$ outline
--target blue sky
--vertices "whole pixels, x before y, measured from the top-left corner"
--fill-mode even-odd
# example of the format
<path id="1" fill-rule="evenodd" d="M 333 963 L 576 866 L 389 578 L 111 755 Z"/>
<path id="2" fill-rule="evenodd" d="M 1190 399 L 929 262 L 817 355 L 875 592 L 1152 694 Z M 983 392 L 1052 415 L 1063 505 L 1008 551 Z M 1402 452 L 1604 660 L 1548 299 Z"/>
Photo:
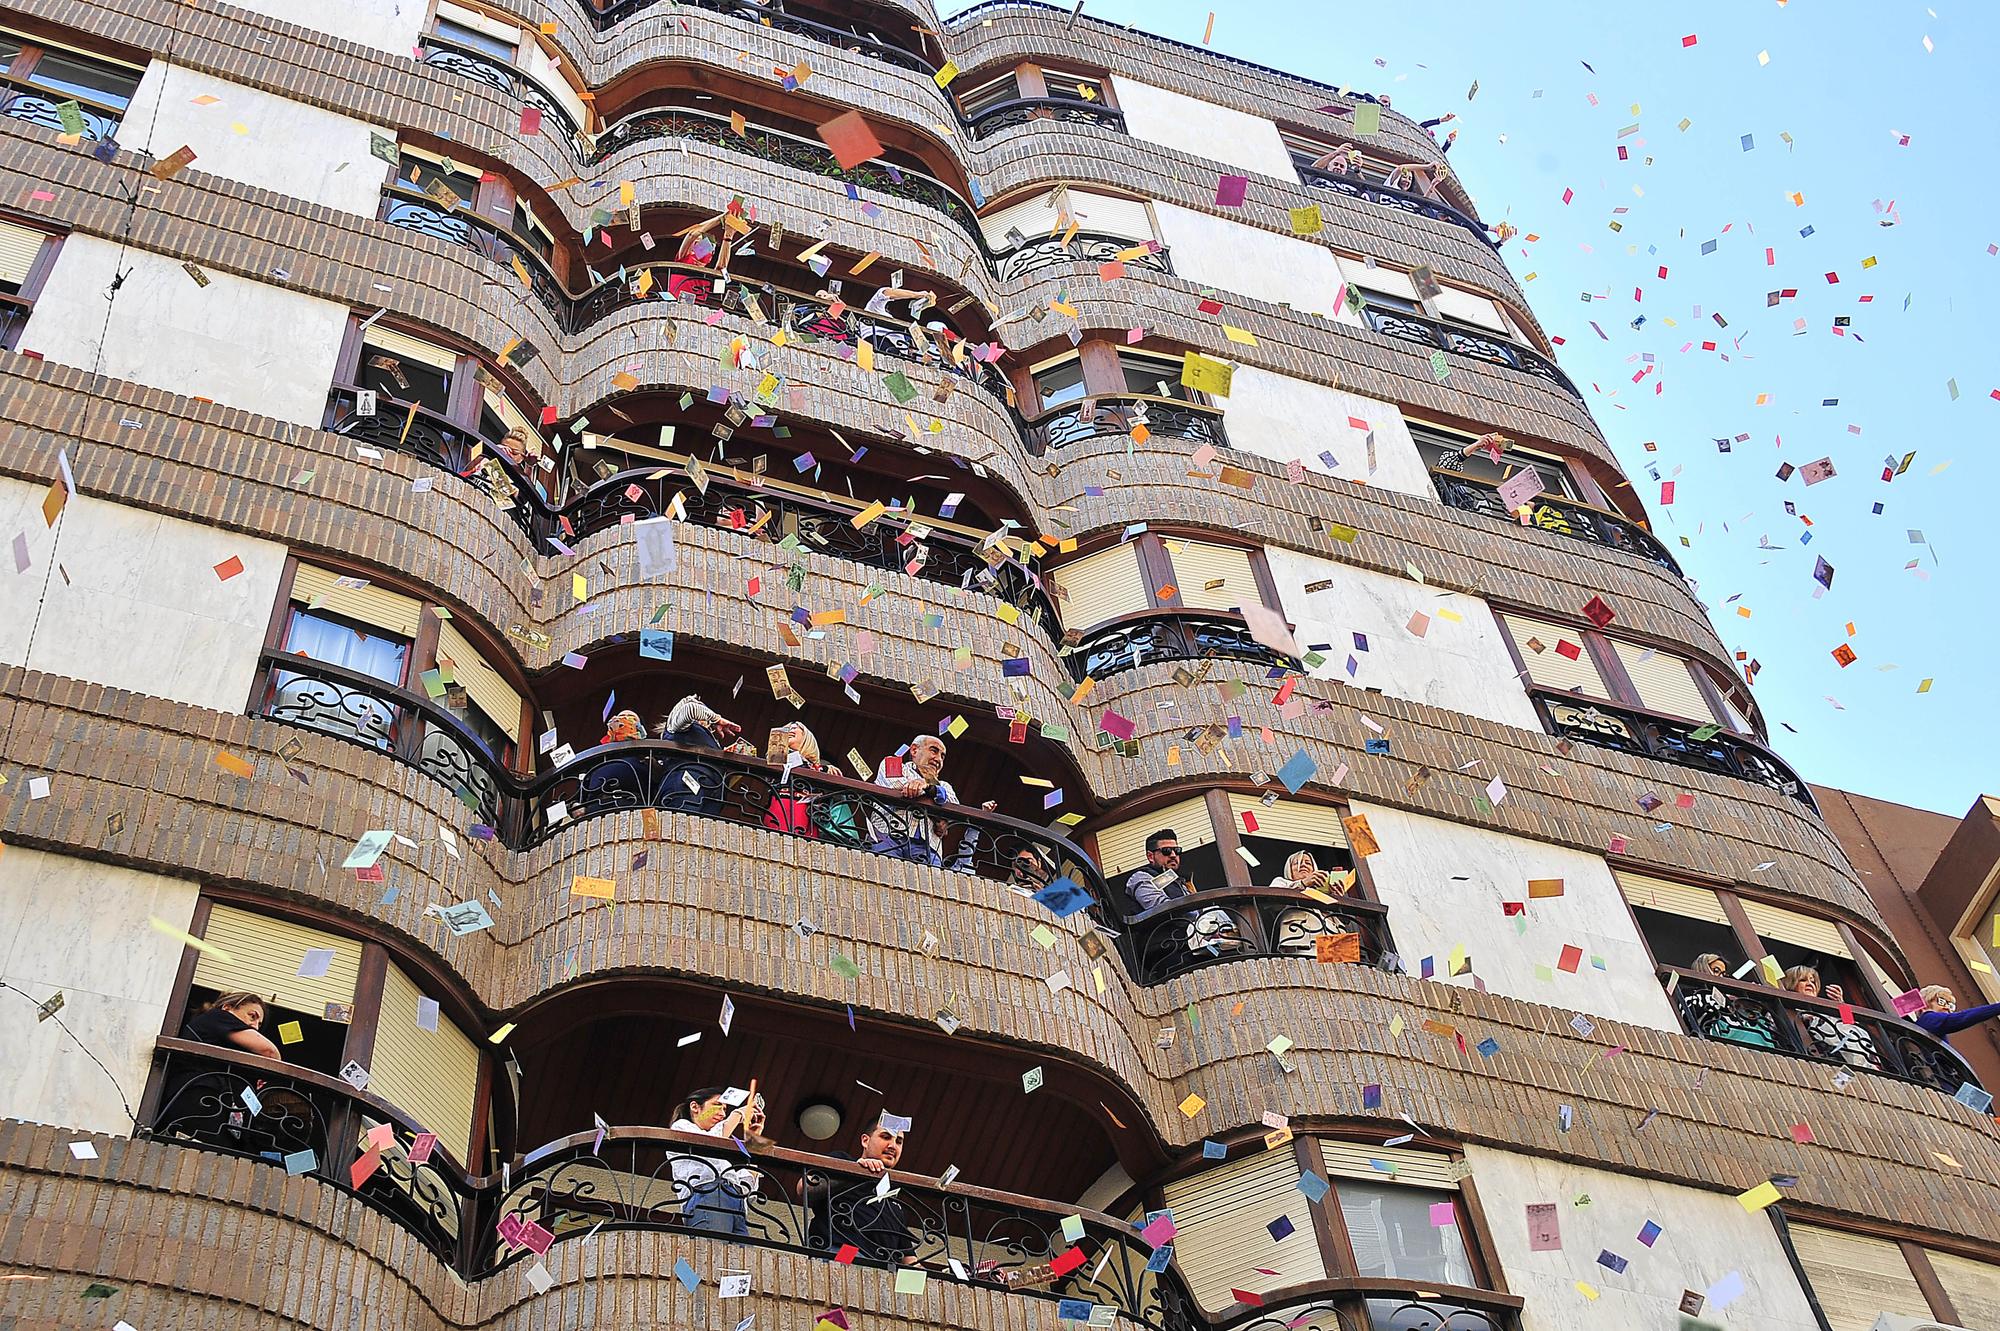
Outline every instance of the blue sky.
<path id="1" fill-rule="evenodd" d="M 1085 13 L 1199 44 L 1214 9 L 1213 50 L 1330 82 L 1391 94 L 1398 110 L 1421 118 L 1456 111 L 1461 132 L 1450 159 L 1489 222 L 1504 217 L 1540 240 L 1512 239 L 1504 252 L 1572 376 L 1729 646 L 1762 662 L 1755 689 L 1777 748 L 1809 780 L 1960 816 L 1981 792 L 2000 792 L 1992 567 L 2000 521 L 2000 340 L 1990 319 L 2000 296 L 2000 217 L 1993 216 L 1997 94 L 1989 63 L 2000 47 L 2000 6 L 1839 0 L 1749 0 L 1678 6 L 1437 2 L 1421 7 L 1310 0 L 1089 0 Z M 1838 474 L 1809 488 L 1776 472 L 1831 457 Z M 1834 566 L 1833 587 L 1815 599 L 1815 556 Z M 1885 485 L 1882 462 L 1915 451 L 1907 471 Z M 1843 669 L 1831 653 L 1846 642 L 1859 658 Z M 1662 480 L 1676 483 L 1672 507 L 1660 505 Z M 1797 289 L 1774 308 L 1767 292 Z"/>

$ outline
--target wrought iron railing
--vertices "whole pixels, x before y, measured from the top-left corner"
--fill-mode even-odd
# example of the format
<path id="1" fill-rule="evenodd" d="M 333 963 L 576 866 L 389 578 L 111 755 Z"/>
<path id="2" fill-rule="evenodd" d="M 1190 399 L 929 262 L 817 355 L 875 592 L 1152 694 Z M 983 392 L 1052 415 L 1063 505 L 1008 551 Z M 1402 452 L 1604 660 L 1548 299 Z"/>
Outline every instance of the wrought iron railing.
<path id="1" fill-rule="evenodd" d="M 747 0 L 671 0 L 676 3 L 744 19 L 773 30 L 796 35 L 889 64 L 925 74 L 934 74 L 938 67 L 923 55 L 884 41 L 783 12 L 778 5 L 754 5 Z M 599 9 L 587 0 L 580 0 L 583 9 L 601 32 L 663 0 L 618 0 Z"/>
<path id="2" fill-rule="evenodd" d="M 1498 247 L 1498 242 L 1480 222 L 1442 200 L 1369 180 L 1357 174 L 1335 172 L 1303 162 L 1295 162 L 1299 180 L 1310 187 L 1349 198 L 1353 198 L 1432 219 L 1460 225 L 1490 246 Z"/>
<path id="3" fill-rule="evenodd" d="M 1714 724 L 1692 721 L 1625 705 L 1594 700 L 1552 690 L 1533 688 L 1529 691 L 1545 727 L 1556 736 L 1753 782 L 1793 797 L 1817 813 L 1817 805 L 1806 783 L 1782 760 L 1756 742 Z"/>
<path id="4" fill-rule="evenodd" d="M 20 333 L 25 327 L 32 312 L 33 303 L 16 296 L 0 293 L 0 350 L 16 350 Z"/>
<path id="5" fill-rule="evenodd" d="M 66 132 L 60 108 L 66 103 L 75 102 L 80 112 L 82 137 L 102 143 L 113 140 L 121 124 L 123 111 L 119 108 L 74 95 L 43 90 L 29 83 L 0 76 L 0 115 L 12 118 L 61 132 Z"/>
<path id="6" fill-rule="evenodd" d="M 487 1189 L 482 1180 L 469 1177 L 445 1146 L 436 1142 L 423 1164 L 409 1158 L 423 1127 L 402 1111 L 336 1077 L 231 1048 L 172 1038 L 159 1038 L 154 1056 L 160 1090 L 157 1104 L 140 1128 L 143 1136 L 267 1162 L 292 1174 L 312 1177 L 382 1212 L 418 1239 L 443 1264 L 464 1270 L 471 1243 L 483 1228 L 479 1208 Z M 379 1166 L 356 1188 L 350 1167 L 369 1149 L 371 1130 L 381 1145 Z"/>
<path id="7" fill-rule="evenodd" d="M 1079 231 L 1066 239 L 1061 235 L 1029 238 L 993 256 L 993 272 L 1003 281 L 1040 271 L 1055 265 L 1084 262 L 1102 264 L 1117 260 L 1129 267 L 1137 267 L 1170 275 L 1174 272 L 1167 249 L 1156 242 L 1141 242 L 1100 233 Z"/>
<path id="8" fill-rule="evenodd" d="M 1229 447 L 1221 409 L 1172 398 L 1141 394 L 1096 395 L 1048 411 L 1031 421 L 1021 421 L 1022 436 L 1030 453 L 1036 456 L 1095 438 L 1125 436 L 1142 423 L 1151 434 L 1219 447 Z"/>
<path id="9" fill-rule="evenodd" d="M 588 147 L 579 125 L 557 98 L 540 84 L 512 65 L 500 61 L 476 49 L 433 34 L 421 37 L 421 63 L 479 81 L 506 94 L 524 105 L 539 109 L 546 120 L 551 120 L 580 147 Z"/>
<path id="10" fill-rule="evenodd" d="M 1369 327 L 1378 333 L 1478 360 L 1504 365 L 1545 380 L 1581 399 L 1581 392 L 1560 368 L 1538 352 L 1500 336 L 1465 326 L 1433 320 L 1423 315 L 1366 305 L 1361 312 Z"/>
<path id="11" fill-rule="evenodd" d="M 1618 514 L 1558 495 L 1542 494 L 1530 500 L 1527 525 L 1644 558 L 1680 576 L 1681 568 L 1666 547 L 1646 529 Z M 1445 468 L 1430 468 L 1435 490 L 1442 502 L 1451 507 L 1512 522 L 1521 521 L 1498 494 L 1498 483 Z"/>
<path id="12" fill-rule="evenodd" d="M 1684 1028 L 1693 1036 L 1810 1059 L 1921 1084 L 1952 1096 L 1964 1085 L 1980 1086 L 1975 1073 L 1947 1043 L 1912 1022 L 1884 1012 L 1842 1004 L 1675 966 L 1660 966 L 1659 974 L 1672 993 Z"/>
<path id="13" fill-rule="evenodd" d="M 1126 133 L 1126 122 L 1121 112 L 1103 104 L 1058 97 L 1012 99 L 997 103 L 963 119 L 963 123 L 974 139 L 982 139 L 1002 130 L 1038 120 L 1050 120 L 1064 123 L 1089 125 Z"/>
<path id="14" fill-rule="evenodd" d="M 1242 616 L 1226 612 L 1144 611 L 1109 621 L 1088 631 L 1079 642 L 1065 648 L 1072 675 L 1079 683 L 1086 678 L 1100 679 L 1152 662 L 1213 659 L 1246 661 L 1281 670 L 1300 670 L 1302 664 L 1256 641 Z"/>
<path id="15" fill-rule="evenodd" d="M 832 555 L 953 587 L 982 591 L 1016 607 L 1051 642 L 1061 635 L 1054 605 L 1040 577 L 1010 552 L 955 524 L 894 510 L 859 530 L 851 521 L 866 505 L 848 497 L 781 482 L 758 481 L 729 467 L 705 466 L 706 487 L 686 483 L 682 471 L 663 476 L 658 466 L 618 471 L 562 505 L 548 503 L 529 470 L 502 455 L 495 443 L 422 407 L 379 401 L 374 416 L 357 415 L 355 387 L 336 384 L 330 393 L 324 428 L 367 446 L 406 454 L 465 479 L 494 497 L 537 549 L 546 549 L 552 537 L 570 545 L 627 520 L 664 516 L 678 494 L 687 520 L 755 534 L 763 540 Z M 774 549 L 774 561 L 791 557 Z"/>
<path id="16" fill-rule="evenodd" d="M 1521 1297 L 1418 1282 L 1364 1278 L 1336 1278 L 1263 1294 L 1261 1305 L 1226 1314 L 1208 1323 L 1218 1331 L 1518 1331 Z"/>
<path id="17" fill-rule="evenodd" d="M 1385 905 L 1359 897 L 1343 896 L 1325 902 L 1297 891 L 1266 888 L 1208 888 L 1127 919 L 1124 926 L 1135 967 L 1133 978 L 1142 985 L 1160 984 L 1178 975 L 1218 963 L 1264 957 L 1317 958 L 1325 938 L 1332 953 L 1367 965 L 1396 965 Z"/>

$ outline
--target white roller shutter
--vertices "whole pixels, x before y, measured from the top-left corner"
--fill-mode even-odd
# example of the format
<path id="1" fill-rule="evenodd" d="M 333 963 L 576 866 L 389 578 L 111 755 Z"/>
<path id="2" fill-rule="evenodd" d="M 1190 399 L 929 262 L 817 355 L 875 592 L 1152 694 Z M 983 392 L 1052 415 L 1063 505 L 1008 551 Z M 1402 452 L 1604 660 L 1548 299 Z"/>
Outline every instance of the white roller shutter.
<path id="1" fill-rule="evenodd" d="M 455 680 L 465 688 L 473 703 L 513 741 L 518 744 L 522 702 L 521 697 L 456 628 L 450 621 L 441 622 L 438 649 L 439 656 L 451 662 Z"/>
<path id="2" fill-rule="evenodd" d="M 1790 1236 L 1812 1290 L 1833 1331 L 1873 1331 L 1881 1313 L 1888 1312 L 1925 1321 L 1931 1320 L 1929 1306 L 1897 1243 L 1795 1222 L 1789 1226 Z"/>
<path id="3" fill-rule="evenodd" d="M 207 951 L 199 952 L 193 984 L 223 992 L 250 991 L 291 1010 L 319 1016 L 330 1002 L 353 1003 L 362 948 L 359 942 L 285 921 L 220 904 L 212 905 L 203 941 L 228 954 L 228 962 Z M 330 949 L 334 956 L 325 976 L 311 979 L 297 974 L 309 950 Z"/>
<path id="4" fill-rule="evenodd" d="M 1626 642 L 1613 640 L 1612 645 L 1645 707 L 1675 716 L 1707 723 L 1715 720 L 1713 711 L 1693 675 L 1690 663 L 1674 655 Z"/>
<path id="5" fill-rule="evenodd" d="M 1066 203 L 1069 218 L 1081 231 L 1145 242 L 1156 238 L 1149 206 L 1145 200 L 1130 199 L 1081 189 L 1064 188 L 1060 197 L 1052 190 L 1039 191 L 1019 199 L 981 218 L 979 223 L 990 247 L 999 252 L 1012 246 L 1006 233 L 1015 228 L 1029 241 L 1067 230 L 1063 209 Z"/>
<path id="6" fill-rule="evenodd" d="M 1613 874 L 1625 898 L 1632 906 L 1652 909 L 1692 919 L 1728 926 L 1729 920 L 1720 900 L 1713 891 L 1618 868 Z"/>
<path id="7" fill-rule="evenodd" d="M 392 963 L 387 969 L 367 1091 L 404 1111 L 426 1130 L 432 1131 L 460 1164 L 467 1159 L 479 1070 L 479 1049 L 449 1019 L 439 1014 L 434 1032 L 418 1026 L 420 988 Z"/>
<path id="8" fill-rule="evenodd" d="M 370 585 L 359 588 L 342 586 L 335 580 L 340 576 L 319 567 L 302 563 L 297 566 L 290 598 L 310 608 L 322 608 L 331 613 L 415 640 L 418 630 L 422 604 L 413 598 Z"/>
<path id="9" fill-rule="evenodd" d="M 1939 1280 L 1954 1307 L 1958 1320 L 1968 1327 L 1981 1328 L 2000 1327 L 2000 1266 L 1934 1250 L 1927 1250 L 1930 1262 Z"/>
<path id="10" fill-rule="evenodd" d="M 1768 940 L 1790 943 L 1824 955 L 1853 960 L 1852 953 L 1833 922 L 1745 898 L 1741 904 L 1756 934 Z"/>
<path id="11" fill-rule="evenodd" d="M 1181 604 L 1190 609 L 1229 611 L 1245 605 L 1262 606 L 1262 599 L 1248 550 L 1202 542 L 1168 539 L 1164 543 L 1170 555 Z"/>
<path id="12" fill-rule="evenodd" d="M 18 286 L 25 282 L 29 271 L 48 237 L 46 233 L 0 220 L 0 280 Z"/>
<path id="13" fill-rule="evenodd" d="M 377 325 L 369 327 L 364 336 L 363 364 L 367 363 L 369 347 L 396 358 L 432 367 L 448 373 L 455 370 L 458 359 L 457 353 L 432 343 Z"/>
<path id="14" fill-rule="evenodd" d="M 1492 330 L 1507 335 L 1510 331 L 1506 322 L 1501 316 L 1494 302 L 1488 298 L 1445 285 L 1433 302 L 1442 317 Z"/>
<path id="15" fill-rule="evenodd" d="M 1580 687 L 1587 696 L 1608 700 L 1609 692 L 1580 631 L 1508 612 L 1500 616 L 1508 630 L 1533 683 L 1539 687 L 1566 692 Z M 1563 642 L 1573 643 L 1580 651 L 1573 661 L 1557 650 Z M 1543 650 L 1536 651 L 1530 642 L 1538 642 Z"/>
<path id="16" fill-rule="evenodd" d="M 1162 1194 L 1175 1222 L 1174 1259 L 1199 1305 L 1213 1313 L 1233 1304 L 1232 1288 L 1258 1293 L 1323 1279 L 1327 1274 L 1314 1234 L 1311 1206 L 1297 1186 L 1301 1170 L 1289 1144 L 1166 1185 Z M 1292 1223 L 1293 1233 L 1282 1241 L 1273 1242 L 1268 1226 L 1282 1215 Z M 1256 1267 L 1276 1271 L 1275 1275 L 1259 1274 Z"/>
<path id="17" fill-rule="evenodd" d="M 1184 850 L 1213 843 L 1216 839 L 1204 797 L 1195 796 L 1127 821 L 1096 830 L 1099 868 L 1107 877 L 1125 874 L 1146 864 L 1144 845 L 1145 838 L 1156 830 L 1171 829 L 1175 831 Z"/>
<path id="18" fill-rule="evenodd" d="M 1056 599 L 1063 627 L 1084 630 L 1111 619 L 1151 608 L 1152 602 L 1135 542 L 1126 542 L 1070 562 L 1049 571 L 1047 575 L 1063 593 Z"/>
<path id="19" fill-rule="evenodd" d="M 1440 1153 L 1336 1141 L 1322 1138 L 1319 1143 L 1329 1177 L 1347 1177 L 1378 1184 L 1397 1183 L 1424 1188 L 1459 1191 L 1459 1182 L 1452 1174 L 1453 1160 Z"/>
<path id="20" fill-rule="evenodd" d="M 1227 798 L 1239 833 L 1245 832 L 1241 816 L 1248 811 L 1255 819 L 1259 827 L 1251 835 L 1291 841 L 1301 846 L 1318 846 L 1344 849 L 1347 845 L 1341 810 L 1335 806 L 1282 799 L 1268 806 L 1257 796 L 1232 791 Z"/>

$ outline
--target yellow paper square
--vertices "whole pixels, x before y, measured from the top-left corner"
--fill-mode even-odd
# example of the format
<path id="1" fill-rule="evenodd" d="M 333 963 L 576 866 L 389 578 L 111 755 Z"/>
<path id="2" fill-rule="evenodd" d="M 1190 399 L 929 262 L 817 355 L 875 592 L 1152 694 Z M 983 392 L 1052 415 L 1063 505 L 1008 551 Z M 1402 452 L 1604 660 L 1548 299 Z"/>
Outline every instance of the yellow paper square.
<path id="1" fill-rule="evenodd" d="M 1031 938 L 1038 944 L 1046 949 L 1052 949 L 1057 941 L 1058 936 L 1045 924 L 1038 924 L 1031 934 Z"/>
<path id="2" fill-rule="evenodd" d="M 928 1276 L 926 1271 L 920 1267 L 902 1267 L 897 1272 L 895 1283 L 895 1292 L 900 1295 L 922 1295 L 926 1292 Z"/>
<path id="3" fill-rule="evenodd" d="M 571 895 L 608 900 L 615 899 L 615 884 L 613 880 L 578 875 L 573 877 Z"/>
<path id="4" fill-rule="evenodd" d="M 301 1024 L 297 1019 L 280 1023 L 278 1030 L 281 1042 L 285 1044 L 295 1044 L 303 1041 L 303 1033 Z"/>
<path id="5" fill-rule="evenodd" d="M 1181 381 L 1183 386 L 1217 396 L 1228 397 L 1233 379 L 1233 366 L 1191 350 L 1184 353 Z"/>
<path id="6" fill-rule="evenodd" d="M 1599 1291 L 1587 1282 L 1577 1281 L 1574 1286 L 1587 1300 L 1596 1301 L 1599 1297 Z"/>
<path id="7" fill-rule="evenodd" d="M 1257 338 L 1246 330 L 1225 324 L 1222 329 L 1229 341 L 1243 345 L 1254 346 L 1259 345 Z"/>
<path id="8" fill-rule="evenodd" d="M 970 725 L 963 716 L 956 716 L 946 729 L 953 739 L 962 737 Z"/>
<path id="9" fill-rule="evenodd" d="M 941 88 L 947 88 L 960 72 L 960 67 L 954 62 L 948 61 L 934 73 L 933 78 L 937 86 Z"/>
<path id="10" fill-rule="evenodd" d="M 996 616 L 1010 625 L 1018 623 L 1020 612 L 1018 608 L 1009 603 L 1002 603 L 996 609 Z"/>
<path id="11" fill-rule="evenodd" d="M 1198 1095 L 1191 1094 L 1179 1104 L 1179 1110 L 1186 1118 L 1191 1119 L 1197 1116 L 1206 1106 L 1206 1101 Z"/>
<path id="12" fill-rule="evenodd" d="M 572 591 L 575 600 L 580 603 L 588 600 L 588 594 L 587 581 L 583 575 L 572 573 Z"/>
<path id="13" fill-rule="evenodd" d="M 1760 1211 L 1781 1200 L 1781 1195 L 1775 1185 L 1767 1181 L 1737 1196 L 1740 1205 L 1748 1212 Z"/>

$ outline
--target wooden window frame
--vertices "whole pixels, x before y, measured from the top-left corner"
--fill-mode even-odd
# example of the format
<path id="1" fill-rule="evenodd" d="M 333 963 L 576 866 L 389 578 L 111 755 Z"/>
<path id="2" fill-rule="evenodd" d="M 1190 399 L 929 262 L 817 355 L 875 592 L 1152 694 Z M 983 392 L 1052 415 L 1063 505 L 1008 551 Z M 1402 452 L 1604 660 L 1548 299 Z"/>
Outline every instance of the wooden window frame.
<path id="1" fill-rule="evenodd" d="M 1539 472 L 1556 472 L 1567 491 L 1557 498 L 1609 508 L 1600 489 L 1577 460 L 1522 444 L 1511 440 L 1502 452 L 1501 465 L 1519 467 L 1532 466 Z M 1461 451 L 1478 437 L 1464 430 L 1427 420 L 1406 416 L 1406 423 L 1420 452 L 1428 445 L 1433 448 L 1446 446 L 1455 442 Z"/>
<path id="2" fill-rule="evenodd" d="M 962 117 L 969 118 L 1002 103 L 1023 99 L 1027 95 L 1022 91 L 1019 68 L 1010 66 L 1004 71 L 954 94 L 953 100 Z M 989 100 L 976 107 L 968 107 L 967 100 L 977 101 L 982 95 L 1004 84 L 1007 95 L 996 100 Z"/>
<path id="3" fill-rule="evenodd" d="M 1120 111 L 1111 74 L 1107 72 L 1093 74 L 1067 69 L 1052 69 L 1039 63 L 1034 67 L 1044 89 L 1042 99 L 1068 101 L 1080 105 L 1094 105 Z M 1075 90 L 1079 82 L 1091 84 L 1100 95 L 1093 101 L 1081 97 Z M 1054 85 L 1069 89 L 1068 94 L 1059 94 L 1053 91 Z"/>
<path id="4" fill-rule="evenodd" d="M 489 668 L 497 673 L 520 698 L 522 709 L 517 729 L 523 740 L 509 743 L 512 752 L 500 765 L 518 775 L 533 775 L 533 750 L 526 738 L 534 733 L 535 694 L 507 651 L 497 648 L 482 626 L 440 602 L 426 587 L 405 585 L 361 566 L 317 554 L 303 561 L 294 553 L 286 557 L 265 639 L 266 650 L 282 652 L 299 564 L 306 562 L 335 573 L 359 577 L 420 602 L 419 629 L 405 658 L 405 677 L 398 686 L 409 690 L 422 673 L 437 667 L 441 622 L 439 608 L 451 611 L 451 622 L 480 655 Z M 265 672 L 259 671 L 253 682 L 248 708 L 255 710 L 269 687 Z"/>
<path id="5" fill-rule="evenodd" d="M 31 262 L 17 293 L 0 295 L 0 338 L 0 350 L 15 350 L 56 261 L 67 233 L 47 230 L 44 225 L 12 213 L 0 212 L 0 220 L 44 236 L 39 251 Z"/>
<path id="6" fill-rule="evenodd" d="M 455 357 L 447 412 L 439 414 L 446 424 L 484 440 L 480 429 L 483 400 L 482 385 L 490 381 L 498 392 L 508 397 L 518 411 L 522 405 L 505 378 L 477 355 L 458 348 L 439 338 L 430 330 L 406 326 L 386 319 L 379 322 L 386 330 L 426 342 Z M 351 313 L 341 341 L 331 388 L 352 388 L 358 381 L 365 335 L 362 326 L 366 319 L 358 313 Z M 538 411 L 522 410 L 523 419 L 533 423 L 538 417 Z M 544 457 L 553 457 L 553 444 L 543 439 Z M 487 439 L 488 444 L 497 444 L 499 440 Z"/>
<path id="7" fill-rule="evenodd" d="M 1941 1237 L 1893 1223 L 1820 1213 L 1809 1208 L 1789 1205 L 1766 1208 L 1781 1246 L 1821 1328 L 1829 1325 L 1791 1236 L 1790 1225 L 1794 1222 L 1896 1244 L 1936 1321 L 1953 1326 L 1965 1325 L 1930 1260 L 1930 1245 L 1947 1254 L 1995 1266 L 1984 1253 L 1957 1250 Z"/>
<path id="8" fill-rule="evenodd" d="M 1224 783 L 1208 786 L 1201 793 L 1224 871 L 1224 886 L 1231 888 L 1257 888 L 1265 885 L 1255 881 L 1249 866 L 1238 853 L 1242 832 L 1228 801 L 1232 793 L 1262 796 L 1264 788 L 1244 783 Z M 1147 813 L 1191 798 L 1184 786 L 1110 809 L 1092 819 L 1092 827 L 1076 836 L 1079 845 L 1097 865 L 1103 862 L 1097 839 L 1098 828 L 1143 818 Z M 1353 854 L 1350 848 L 1349 855 L 1356 878 L 1354 897 L 1373 903 L 1381 903 L 1367 858 Z M 1348 801 L 1307 799 L 1302 795 L 1285 797 L 1293 802 L 1319 805 L 1344 816 L 1352 811 Z"/>
<path id="9" fill-rule="evenodd" d="M 1707 666 L 1701 661 L 1680 655 L 1674 648 L 1631 637 L 1617 639 L 1630 646 L 1652 649 L 1687 664 L 1712 714 L 1705 718 L 1677 716 L 1650 707 L 1641 700 L 1609 636 L 1596 629 L 1540 610 L 1518 610 L 1513 613 L 1558 624 L 1584 647 L 1607 686 L 1609 697 L 1601 700 L 1648 715 L 1685 723 L 1712 724 L 1729 733 L 1740 734 L 1723 703 L 1724 694 Z M 1524 688 L 1530 688 L 1527 662 L 1506 618 L 1511 609 L 1503 604 L 1493 604 L 1496 619 Z M 1749 719 L 1756 709 L 1742 707 L 1731 693 L 1730 702 Z M 1752 731 L 1743 737 L 1761 745 L 1767 743 L 1763 736 Z"/>
<path id="10" fill-rule="evenodd" d="M 59 102 L 73 100 L 97 114 L 120 124 L 130 108 L 130 95 L 123 108 L 63 90 L 41 85 L 33 75 L 40 61 L 50 55 L 93 62 L 111 68 L 137 74 L 142 83 L 147 67 L 91 50 L 41 38 L 18 28 L 0 28 L 0 35 L 19 42 L 21 51 L 0 77 L 0 88 L 11 87 Z M 132 96 L 138 93 L 136 84 Z"/>

